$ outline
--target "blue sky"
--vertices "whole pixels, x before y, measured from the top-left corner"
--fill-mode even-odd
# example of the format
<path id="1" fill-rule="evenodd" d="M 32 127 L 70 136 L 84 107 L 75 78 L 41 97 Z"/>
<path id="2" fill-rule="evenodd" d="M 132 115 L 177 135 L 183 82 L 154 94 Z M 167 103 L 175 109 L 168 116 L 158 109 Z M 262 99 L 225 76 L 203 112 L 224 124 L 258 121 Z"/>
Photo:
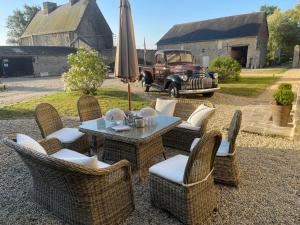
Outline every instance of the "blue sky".
<path id="1" fill-rule="evenodd" d="M 228 0 L 144 0 L 130 0 L 131 4 L 135 29 L 137 46 L 139 48 L 143 48 L 143 39 L 146 38 L 147 48 L 156 48 L 155 43 L 175 24 L 202 20 L 219 17 L 248 13 L 259 11 L 260 5 L 274 5 L 278 6 L 284 10 L 294 7 L 297 2 L 297 0 Z M 5 26 L 7 17 L 11 14 L 14 9 L 21 8 L 25 4 L 42 4 L 43 0 L 16 0 L 10 1 L 4 0 L 0 0 L 1 4 L 0 13 L 0 45 L 5 45 L 7 31 Z M 118 31 L 118 11 L 119 0 L 96 0 L 103 14 L 114 33 Z M 62 4 L 68 2 L 68 0 L 48 0 Z"/>

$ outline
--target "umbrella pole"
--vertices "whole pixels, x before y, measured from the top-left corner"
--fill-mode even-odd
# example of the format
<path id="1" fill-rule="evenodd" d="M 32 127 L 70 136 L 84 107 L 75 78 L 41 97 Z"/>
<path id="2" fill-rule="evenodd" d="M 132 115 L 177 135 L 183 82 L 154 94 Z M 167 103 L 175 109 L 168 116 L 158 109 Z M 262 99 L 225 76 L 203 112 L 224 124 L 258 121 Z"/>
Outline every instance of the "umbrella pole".
<path id="1" fill-rule="evenodd" d="M 128 80 L 128 110 L 131 111 L 131 90 L 130 83 Z"/>

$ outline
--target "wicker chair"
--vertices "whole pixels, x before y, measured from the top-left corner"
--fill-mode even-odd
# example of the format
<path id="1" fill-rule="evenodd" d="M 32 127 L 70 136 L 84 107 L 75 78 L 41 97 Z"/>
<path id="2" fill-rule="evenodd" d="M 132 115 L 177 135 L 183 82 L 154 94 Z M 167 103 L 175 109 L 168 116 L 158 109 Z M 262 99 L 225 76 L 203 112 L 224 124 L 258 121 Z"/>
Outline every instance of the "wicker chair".
<path id="1" fill-rule="evenodd" d="M 100 106 L 98 101 L 96 98 L 92 96 L 84 95 L 79 98 L 77 102 L 77 106 L 79 117 L 81 122 L 97 119 L 102 117 L 102 114 Z M 99 136 L 95 137 L 96 136 L 90 136 L 89 138 L 92 145 L 92 147 L 96 153 L 98 155 L 100 151 L 100 147 L 103 145 L 104 141 L 104 137 L 103 136 Z"/>
<path id="2" fill-rule="evenodd" d="M 62 143 L 64 147 L 75 150 L 79 152 L 84 153 L 89 152 L 90 148 L 89 140 L 87 135 L 80 132 L 75 128 L 64 128 L 62 121 L 56 109 L 51 105 L 47 103 L 41 103 L 36 107 L 35 112 L 35 119 L 41 132 L 42 137 L 47 139 L 52 138 L 58 138 Z M 70 135 L 73 138 L 69 138 Z"/>
<path id="3" fill-rule="evenodd" d="M 217 201 L 212 174 L 215 157 L 216 152 L 220 144 L 222 136 L 220 132 L 213 131 L 203 136 L 193 152 L 189 156 L 178 155 L 155 165 L 150 168 L 150 184 L 151 202 L 154 206 L 165 210 L 169 212 L 179 219 L 182 223 L 191 225 L 202 224 L 208 218 L 217 207 Z"/>
<path id="4" fill-rule="evenodd" d="M 50 211 L 68 224 L 85 225 L 112 225 L 122 223 L 134 209 L 134 204 L 130 163 L 124 159 L 117 163 L 104 169 L 92 169 L 55 158 L 21 146 L 14 141 L 9 139 L 4 139 L 4 143 L 11 148 L 15 149 L 26 165 L 31 173 L 33 180 L 31 194 L 34 200 L 44 208 Z M 56 139 L 51 139 L 40 142 L 48 154 L 52 154 L 63 148 L 60 142 Z"/>
<path id="5" fill-rule="evenodd" d="M 174 148 L 185 151 L 189 151 L 191 145 L 195 138 L 199 138 L 202 137 L 206 130 L 209 119 L 212 115 L 212 113 L 209 117 L 204 120 L 199 130 L 188 129 L 179 127 L 177 127 L 164 135 L 163 136 L 163 140 L 164 146 Z M 215 107 L 211 102 L 207 101 L 192 100 L 184 99 L 179 99 L 175 107 L 174 116 L 179 117 L 185 122 L 193 112 L 197 109 L 199 105 L 203 104 L 214 109 Z M 153 102 L 151 106 L 155 109 L 155 102 Z"/>
<path id="6" fill-rule="evenodd" d="M 225 140 L 228 144 L 229 149 L 228 154 L 217 154 L 214 166 L 214 173 L 213 173 L 215 181 L 216 182 L 229 185 L 238 186 L 239 180 L 239 171 L 238 164 L 236 156 L 236 139 L 240 129 L 242 118 L 242 112 L 238 109 L 234 114 L 229 129 L 228 136 L 228 140 Z M 224 141 L 222 141 L 223 145 Z"/>

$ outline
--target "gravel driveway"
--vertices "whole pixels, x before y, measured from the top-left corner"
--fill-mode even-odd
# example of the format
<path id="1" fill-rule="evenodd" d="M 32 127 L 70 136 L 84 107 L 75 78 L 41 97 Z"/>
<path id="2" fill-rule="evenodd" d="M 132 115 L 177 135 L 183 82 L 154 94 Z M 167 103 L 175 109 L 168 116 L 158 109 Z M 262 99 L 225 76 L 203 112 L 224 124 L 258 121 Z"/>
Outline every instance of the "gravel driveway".
<path id="1" fill-rule="evenodd" d="M 47 77 L 41 78 L 23 77 L 21 78 L 6 78 L 0 80 L 6 85 L 8 90 L 0 93 L 0 104 L 11 104 L 25 100 L 35 97 L 45 95 L 50 93 L 63 92 L 63 83 L 60 79 L 60 77 Z"/>

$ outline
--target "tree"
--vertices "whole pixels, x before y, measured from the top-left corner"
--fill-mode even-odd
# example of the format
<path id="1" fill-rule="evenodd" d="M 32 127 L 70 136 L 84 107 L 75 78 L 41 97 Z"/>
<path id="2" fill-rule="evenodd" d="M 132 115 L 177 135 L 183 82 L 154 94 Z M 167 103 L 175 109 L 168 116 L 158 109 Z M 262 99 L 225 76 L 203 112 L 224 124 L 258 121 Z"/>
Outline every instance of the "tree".
<path id="1" fill-rule="evenodd" d="M 260 11 L 265 12 L 267 16 L 269 16 L 273 14 L 274 13 L 277 8 L 278 10 L 278 7 L 276 6 L 271 6 L 263 5 L 262 7 L 261 5 Z"/>
<path id="2" fill-rule="evenodd" d="M 68 57 L 68 62 L 71 66 L 68 72 L 63 74 L 63 78 L 65 85 L 65 91 L 79 91 L 85 94 L 90 94 L 95 95 L 97 91 L 101 86 L 106 75 L 109 67 L 105 64 L 104 59 L 100 57 L 96 51 L 88 51 L 84 49 L 78 49 L 76 54 L 70 54 Z"/>
<path id="3" fill-rule="evenodd" d="M 297 22 L 291 19 L 288 12 L 281 12 L 280 9 L 276 9 L 273 14 L 268 17 L 269 34 L 268 53 L 268 59 L 271 61 L 278 61 L 278 56 L 279 56 L 278 52 L 280 52 L 280 62 L 285 62 L 290 60 L 293 56 L 293 52 L 294 46 L 300 42 L 300 31 Z"/>
<path id="4" fill-rule="evenodd" d="M 8 29 L 7 37 L 8 35 L 7 43 L 13 44 L 17 44 L 18 43 L 21 36 L 25 30 L 27 26 L 36 13 L 40 10 L 40 7 L 35 5 L 30 6 L 26 4 L 25 4 L 22 10 L 17 9 L 13 11 L 12 15 L 8 17 L 6 26 Z"/>

